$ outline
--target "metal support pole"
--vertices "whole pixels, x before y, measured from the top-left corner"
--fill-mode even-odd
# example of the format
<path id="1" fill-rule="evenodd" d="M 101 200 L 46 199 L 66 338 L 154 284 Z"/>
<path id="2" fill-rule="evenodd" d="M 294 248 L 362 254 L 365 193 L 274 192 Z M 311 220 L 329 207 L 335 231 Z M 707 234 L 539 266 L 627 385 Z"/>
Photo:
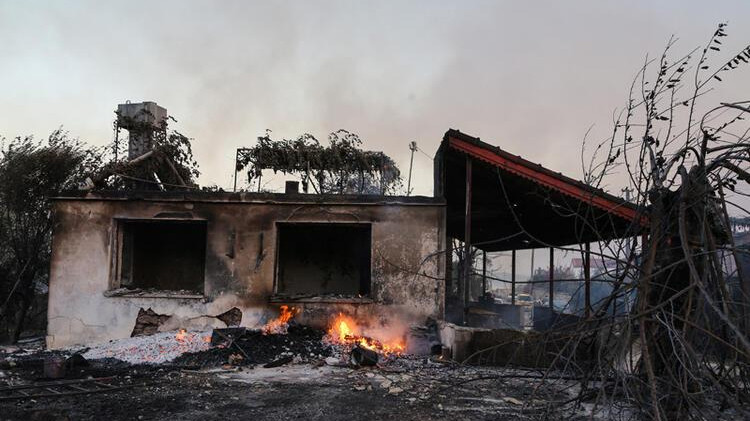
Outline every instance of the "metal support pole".
<path id="1" fill-rule="evenodd" d="M 237 184 L 237 167 L 239 156 L 239 149 L 237 149 L 236 152 L 234 170 L 234 182 L 233 191 L 236 192 Z"/>
<path id="2" fill-rule="evenodd" d="M 591 313 L 591 289 L 590 266 L 590 243 L 585 243 L 584 266 L 584 277 L 585 299 L 585 316 L 586 318 L 590 317 Z"/>
<path id="3" fill-rule="evenodd" d="M 550 309 L 554 311 L 553 300 L 554 302 L 554 248 L 550 247 L 549 250 L 549 305 Z"/>
<path id="4" fill-rule="evenodd" d="M 511 274 L 511 304 L 515 306 L 516 296 L 516 250 L 512 250 Z"/>
<path id="5" fill-rule="evenodd" d="M 412 174 L 413 162 L 414 152 L 416 151 L 417 147 L 416 143 L 417 142 L 413 141 L 409 143 L 409 149 L 411 150 L 411 154 L 409 172 L 408 179 L 406 196 L 410 196 L 411 190 L 411 178 Z"/>
<path id="6" fill-rule="evenodd" d="M 472 160 L 467 154 L 466 161 L 465 212 L 464 243 L 464 247 L 463 286 L 464 284 L 463 299 L 464 309 L 463 314 L 464 318 L 463 321 L 465 325 L 467 321 L 471 267 L 471 212 L 472 190 Z"/>
<path id="7" fill-rule="evenodd" d="M 486 274 L 487 264 L 486 266 L 487 260 L 487 258 L 486 251 L 483 251 L 483 255 L 482 276 L 482 293 L 483 297 L 486 294 L 487 290 L 487 285 L 486 280 L 487 282 Z"/>
<path id="8" fill-rule="evenodd" d="M 454 280 L 453 279 L 453 239 L 447 236 L 446 249 L 445 274 L 446 278 L 446 286 L 445 284 L 446 292 L 446 299 L 449 295 L 453 295 Z"/>

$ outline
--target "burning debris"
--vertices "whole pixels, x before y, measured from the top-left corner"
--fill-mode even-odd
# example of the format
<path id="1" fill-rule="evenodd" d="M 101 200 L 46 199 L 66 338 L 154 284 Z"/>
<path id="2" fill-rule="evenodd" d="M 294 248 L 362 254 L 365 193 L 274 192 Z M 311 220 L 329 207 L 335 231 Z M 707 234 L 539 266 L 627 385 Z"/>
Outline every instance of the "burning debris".
<path id="1" fill-rule="evenodd" d="M 280 334 L 266 333 L 262 330 L 246 330 L 243 334 L 235 336 L 231 341 L 209 348 L 183 354 L 174 360 L 175 364 L 188 366 L 209 367 L 221 366 L 227 364 L 238 366 L 244 366 L 269 363 L 282 361 L 302 363 L 319 361 L 332 355 L 333 351 L 331 346 L 323 342 L 324 332 L 292 323 L 286 327 L 286 333 Z"/>
<path id="2" fill-rule="evenodd" d="M 194 342 L 196 337 L 196 333 L 190 333 L 185 329 L 179 329 L 175 337 L 176 340 L 181 343 L 187 343 Z M 209 343 L 211 342 L 211 336 L 201 336 L 202 341 Z"/>
<path id="3" fill-rule="evenodd" d="M 406 350 L 404 338 L 386 341 L 365 335 L 368 323 L 356 320 L 350 316 L 340 313 L 331 320 L 327 332 L 296 324 L 293 319 L 301 312 L 299 308 L 282 305 L 279 309 L 279 316 L 268 322 L 258 330 L 247 330 L 243 328 L 215 329 L 211 343 L 217 346 L 209 350 L 184 355 L 177 360 L 182 364 L 204 366 L 228 364 L 235 366 L 241 365 L 262 364 L 266 367 L 274 367 L 292 362 L 308 362 L 325 360 L 331 365 L 375 365 L 381 356 L 394 357 L 402 355 Z"/>
<path id="4" fill-rule="evenodd" d="M 182 328 L 175 331 L 161 332 L 145 335 L 150 329 L 143 329 L 139 336 L 113 341 L 90 348 L 81 355 L 88 360 L 111 358 L 135 365 L 146 364 L 152 365 L 167 363 L 191 367 L 246 366 L 262 365 L 266 367 L 275 367 L 291 363 L 326 363 L 336 365 L 374 366 L 383 358 L 391 360 L 402 355 L 406 349 L 404 337 L 394 326 L 384 330 L 371 328 L 376 323 L 341 313 L 331 317 L 327 331 L 297 324 L 294 319 L 302 311 L 295 306 L 280 305 L 278 316 L 258 329 L 239 327 L 218 328 L 211 331 L 193 331 Z M 142 324 L 153 327 L 161 316 L 149 309 L 139 313 Z M 230 311 L 232 318 L 232 325 L 240 318 L 242 313 Z"/>
<path id="5" fill-rule="evenodd" d="M 325 339 L 330 344 L 343 346 L 347 348 L 358 347 L 385 355 L 399 355 L 405 352 L 406 347 L 403 339 L 389 341 L 385 342 L 363 334 L 364 331 L 362 325 L 349 316 L 340 313 L 332 322 Z"/>
<path id="6" fill-rule="evenodd" d="M 300 310 L 294 307 L 290 307 L 286 305 L 282 305 L 280 308 L 280 313 L 279 317 L 267 323 L 262 329 L 263 335 L 276 334 L 287 334 L 288 325 L 292 318 L 298 314 Z"/>

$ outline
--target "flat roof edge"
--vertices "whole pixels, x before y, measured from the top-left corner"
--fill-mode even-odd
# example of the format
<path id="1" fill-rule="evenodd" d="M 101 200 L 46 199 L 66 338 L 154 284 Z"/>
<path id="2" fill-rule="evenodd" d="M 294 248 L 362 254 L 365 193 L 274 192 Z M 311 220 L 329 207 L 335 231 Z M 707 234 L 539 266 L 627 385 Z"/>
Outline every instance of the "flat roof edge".
<path id="1" fill-rule="evenodd" d="M 179 191 L 165 192 L 143 191 L 68 191 L 51 198 L 55 201 L 138 201 L 161 202 L 190 202 L 236 204 L 297 204 L 376 205 L 444 206 L 445 202 L 444 198 L 425 196 L 390 196 L 368 195 L 331 195 L 301 194 L 234 192 L 191 192 Z"/>

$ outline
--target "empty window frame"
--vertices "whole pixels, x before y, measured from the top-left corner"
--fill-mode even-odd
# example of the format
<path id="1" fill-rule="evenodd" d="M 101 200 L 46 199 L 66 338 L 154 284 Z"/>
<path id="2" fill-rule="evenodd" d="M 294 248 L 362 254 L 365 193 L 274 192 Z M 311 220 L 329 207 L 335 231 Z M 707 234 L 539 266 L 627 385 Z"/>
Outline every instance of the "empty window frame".
<path id="1" fill-rule="evenodd" d="M 204 281 L 206 246 L 206 221 L 120 220 L 118 223 L 120 235 L 119 274 L 119 286 L 123 288 L 170 291 L 188 291 L 202 294 L 204 290 Z"/>
<path id="2" fill-rule="evenodd" d="M 319 295 L 334 294 L 350 296 L 367 296 L 370 292 L 371 268 L 371 224 L 285 223 L 279 223 L 277 227 L 277 293 L 285 295 Z"/>

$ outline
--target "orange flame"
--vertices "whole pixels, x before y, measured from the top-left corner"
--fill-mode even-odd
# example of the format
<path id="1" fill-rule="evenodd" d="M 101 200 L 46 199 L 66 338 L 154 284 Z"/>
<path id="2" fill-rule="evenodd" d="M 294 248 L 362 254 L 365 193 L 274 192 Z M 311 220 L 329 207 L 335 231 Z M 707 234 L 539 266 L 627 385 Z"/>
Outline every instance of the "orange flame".
<path id="1" fill-rule="evenodd" d="M 194 341 L 192 340 L 197 340 L 198 335 L 193 333 L 188 333 L 186 329 L 182 328 L 178 330 L 175 336 L 176 341 L 181 342 L 179 343 L 184 344 Z M 201 340 L 205 343 L 211 343 L 211 335 L 201 337 Z"/>
<path id="2" fill-rule="evenodd" d="M 286 305 L 282 305 L 280 308 L 280 313 L 279 317 L 267 323 L 262 329 L 263 335 L 274 334 L 286 334 L 287 332 L 288 324 L 291 319 L 298 314 L 300 310 L 294 307 L 289 307 Z"/>
<path id="3" fill-rule="evenodd" d="M 183 342 L 188 339 L 188 335 L 186 329 L 179 329 L 178 333 L 176 334 L 175 339 L 179 342 Z"/>
<path id="4" fill-rule="evenodd" d="M 405 351 L 405 345 L 403 340 L 392 341 L 386 343 L 370 337 L 365 336 L 360 333 L 362 330 L 353 318 L 340 313 L 333 321 L 326 337 L 327 342 L 348 346 L 353 346 L 358 345 L 363 348 L 369 349 L 386 355 L 393 354 L 399 355 Z"/>

